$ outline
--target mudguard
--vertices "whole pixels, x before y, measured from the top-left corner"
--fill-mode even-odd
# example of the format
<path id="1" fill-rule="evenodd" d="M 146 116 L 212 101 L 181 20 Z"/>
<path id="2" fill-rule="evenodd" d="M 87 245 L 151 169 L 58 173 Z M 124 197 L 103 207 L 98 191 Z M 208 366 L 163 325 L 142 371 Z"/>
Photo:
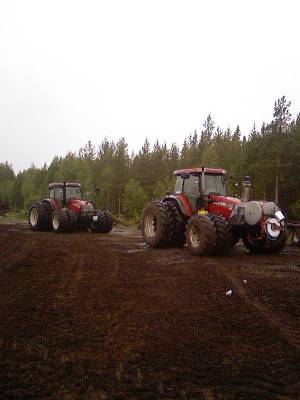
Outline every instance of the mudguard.
<path id="1" fill-rule="evenodd" d="M 42 204 L 45 204 L 46 203 L 50 205 L 53 211 L 55 211 L 61 208 L 57 205 L 57 203 L 54 199 L 46 198 L 48 199 L 44 199 L 42 202 Z"/>
<path id="2" fill-rule="evenodd" d="M 183 215 L 190 217 L 193 213 L 189 203 L 187 199 L 183 196 L 182 195 L 178 196 L 173 195 L 169 195 L 165 197 L 164 196 L 163 201 L 170 200 L 177 202 Z"/>

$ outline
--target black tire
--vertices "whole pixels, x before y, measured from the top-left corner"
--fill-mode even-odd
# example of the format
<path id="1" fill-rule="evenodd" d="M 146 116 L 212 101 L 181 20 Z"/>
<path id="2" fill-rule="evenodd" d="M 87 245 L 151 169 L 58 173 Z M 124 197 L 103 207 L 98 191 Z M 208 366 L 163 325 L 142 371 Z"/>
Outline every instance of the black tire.
<path id="1" fill-rule="evenodd" d="M 49 231 L 52 230 L 52 225 L 51 223 L 52 219 L 53 209 L 49 201 L 45 200 L 44 199 L 41 203 L 46 211 L 48 220 L 46 226 L 48 227 L 45 229 Z"/>
<path id="2" fill-rule="evenodd" d="M 174 231 L 173 235 L 172 244 L 175 247 L 183 247 L 186 242 L 186 238 L 185 234 L 186 232 L 187 218 L 182 212 L 177 202 L 173 200 L 166 200 L 162 202 L 167 206 L 167 207 L 171 209 L 173 215 L 174 223 Z"/>
<path id="3" fill-rule="evenodd" d="M 188 221 L 186 235 L 187 245 L 191 253 L 196 256 L 206 256 L 213 255 L 216 247 L 217 237 L 214 225 L 209 216 L 196 214 L 192 216 Z"/>
<path id="4" fill-rule="evenodd" d="M 292 244 L 296 246 L 300 246 L 300 229 L 297 229 L 292 232 Z"/>
<path id="5" fill-rule="evenodd" d="M 68 232 L 71 233 L 72 233 L 78 229 L 78 219 L 76 213 L 71 210 L 66 210 L 66 212 L 68 216 Z"/>
<path id="6" fill-rule="evenodd" d="M 70 226 L 69 222 L 69 218 L 67 210 L 58 210 L 54 212 L 52 216 L 52 226 L 53 232 L 58 233 L 68 233 L 69 231 Z"/>
<path id="7" fill-rule="evenodd" d="M 29 223 L 32 231 L 45 231 L 49 229 L 49 217 L 48 212 L 45 206 L 41 203 L 34 203 L 30 206 L 29 213 Z"/>
<path id="8" fill-rule="evenodd" d="M 112 230 L 113 226 L 113 218 L 109 210 L 104 210 L 103 213 L 105 218 L 103 230 L 103 233 L 108 233 Z"/>
<path id="9" fill-rule="evenodd" d="M 96 221 L 93 220 L 95 219 L 92 219 L 90 227 L 93 233 L 104 233 L 103 231 L 105 228 L 106 221 L 106 217 L 103 211 L 98 211 L 95 215 L 94 217 L 98 217 Z"/>
<path id="10" fill-rule="evenodd" d="M 143 211 L 142 220 L 142 234 L 146 244 L 153 248 L 171 247 L 173 242 L 174 234 L 174 227 L 175 227 L 173 214 L 171 209 L 165 204 L 161 202 L 157 201 L 152 201 L 147 204 Z"/>
<path id="11" fill-rule="evenodd" d="M 214 252 L 217 255 L 228 255 L 234 243 L 233 235 L 232 232 L 232 228 L 230 224 L 226 219 L 219 215 L 215 215 L 211 214 L 213 215 L 209 215 L 209 217 L 213 224 L 215 229 L 216 235 L 216 244 Z"/>
<path id="12" fill-rule="evenodd" d="M 286 244 L 287 240 L 287 236 L 286 232 L 282 232 L 276 240 L 271 240 L 268 238 L 264 238 L 260 240 L 252 241 L 250 239 L 248 235 L 246 233 L 243 237 L 243 241 L 246 248 L 250 253 L 255 254 L 277 254 L 281 251 L 282 251 Z"/>

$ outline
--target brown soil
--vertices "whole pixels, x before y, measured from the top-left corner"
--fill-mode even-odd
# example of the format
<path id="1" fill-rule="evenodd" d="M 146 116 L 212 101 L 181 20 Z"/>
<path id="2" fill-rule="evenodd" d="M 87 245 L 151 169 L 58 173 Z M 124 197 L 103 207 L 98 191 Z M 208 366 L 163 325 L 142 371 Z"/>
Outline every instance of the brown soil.
<path id="1" fill-rule="evenodd" d="M 108 235 L 85 233 L 70 234 L 34 233 L 29 231 L 27 225 L 5 224 L 0 227 L 0 399 L 209 399 L 300 399 L 300 249 L 288 248 L 278 256 L 249 256 L 239 244 L 230 257 L 195 258 L 185 249 L 153 250 L 145 247 L 138 231 L 117 227 Z M 233 291 L 231 297 L 224 294 L 229 290 Z"/>

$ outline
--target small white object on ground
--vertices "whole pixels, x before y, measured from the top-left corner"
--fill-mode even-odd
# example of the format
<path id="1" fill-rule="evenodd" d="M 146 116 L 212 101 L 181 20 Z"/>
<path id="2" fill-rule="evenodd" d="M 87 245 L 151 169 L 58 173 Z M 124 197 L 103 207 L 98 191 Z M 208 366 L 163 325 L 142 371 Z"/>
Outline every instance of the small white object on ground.
<path id="1" fill-rule="evenodd" d="M 232 290 L 227 290 L 229 291 L 226 291 L 225 295 L 226 293 L 226 296 L 231 296 L 233 292 Z"/>
<path id="2" fill-rule="evenodd" d="M 248 281 L 245 279 L 243 280 L 243 284 L 245 284 L 246 285 Z"/>

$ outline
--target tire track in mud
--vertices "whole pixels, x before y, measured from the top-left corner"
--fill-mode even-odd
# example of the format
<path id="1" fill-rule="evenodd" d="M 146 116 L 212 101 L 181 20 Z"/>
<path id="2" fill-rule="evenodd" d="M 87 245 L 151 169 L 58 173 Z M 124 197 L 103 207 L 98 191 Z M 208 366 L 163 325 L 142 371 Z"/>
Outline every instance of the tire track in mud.
<path id="1" fill-rule="evenodd" d="M 263 397 L 264 392 L 267 388 L 266 396 L 269 390 L 271 396 L 276 387 L 274 394 L 283 398 L 299 398 L 300 386 L 299 380 L 300 376 L 300 357 L 299 324 L 297 332 L 289 327 L 281 320 L 280 315 L 249 294 L 248 287 L 242 283 L 242 273 L 238 274 L 235 269 L 231 267 L 230 271 L 227 267 L 223 267 L 221 271 L 229 281 L 234 293 L 233 299 L 236 294 L 242 299 L 249 309 L 249 314 L 244 318 L 245 324 L 245 329 L 248 324 L 250 331 L 248 340 L 262 347 L 260 359 L 264 359 L 268 362 L 268 366 L 264 372 L 259 369 L 248 369 L 247 373 L 241 380 L 243 390 L 249 389 L 254 393 Z M 235 318 L 233 318 L 230 324 L 234 323 Z M 251 271 L 246 274 L 251 277 Z"/>
<path id="2" fill-rule="evenodd" d="M 256 310 L 257 314 L 265 320 L 266 324 L 270 326 L 271 329 L 277 332 L 279 336 L 283 338 L 289 345 L 289 346 L 295 350 L 300 350 L 300 339 L 299 332 L 292 331 L 288 329 L 286 325 L 282 323 L 279 317 L 273 312 L 267 309 L 268 308 L 256 299 L 251 299 L 247 292 L 246 287 L 242 285 L 240 280 L 231 273 L 231 275 L 225 268 L 222 271 L 231 284 L 232 287 L 245 302 L 250 305 Z"/>
<path id="3" fill-rule="evenodd" d="M 35 247 L 38 241 L 33 239 L 34 240 L 28 241 L 29 240 L 20 241 L 16 241 L 17 236 L 13 235 L 6 239 L 4 244 L 3 242 L 4 247 L 1 251 L 0 259 L 1 261 L 1 270 L 3 271 L 17 265 L 21 265 L 22 260 L 24 262 L 28 258 L 29 258 Z"/>
<path id="4" fill-rule="evenodd" d="M 290 301 L 277 314 L 269 294 L 262 302 L 258 293 L 252 292 L 241 284 L 243 273 L 238 263 L 245 269 L 250 282 L 252 258 L 240 255 L 224 258 L 194 258 L 184 249 L 153 250 L 144 248 L 140 237 L 124 229 L 124 233 L 114 232 L 108 235 L 76 234 L 57 235 L 53 234 L 16 234 L 11 242 L 11 250 L 21 247 L 23 252 L 43 242 L 39 250 L 34 251 L 18 263 L 3 271 L 3 282 L 12 282 L 5 300 L 0 290 L 0 303 L 5 311 L 0 340 L 0 367 L 3 372 L 0 381 L 0 391 L 6 398 L 81 399 L 193 399 L 296 399 L 299 392 L 299 362 L 297 344 L 292 337 L 285 336 L 267 320 L 274 315 L 279 320 L 279 328 L 284 329 L 282 315 L 287 310 L 288 317 L 299 308 L 299 298 L 294 309 Z M 288 294 L 293 293 L 296 282 L 289 281 L 292 269 L 285 275 L 285 260 L 275 258 L 282 267 Z M 261 290 L 265 290 L 266 271 L 257 269 L 256 284 Z M 261 304 L 266 317 L 252 304 L 254 300 Z M 272 288 L 277 289 L 277 277 L 271 276 Z M 234 288 L 234 295 L 227 297 L 225 291 Z M 293 333 L 297 325 L 290 324 L 287 329 Z M 238 291 L 239 286 L 246 291 L 246 296 Z M 258 264 L 264 264 L 264 258 L 257 258 Z M 7 259 L 12 260 L 14 256 L 7 252 Z M 288 260 L 296 260 L 296 256 L 288 256 Z M 20 263 L 28 266 L 19 269 Z M 11 273 L 16 266 L 18 273 Z"/>
<path id="5" fill-rule="evenodd" d="M 258 398 L 265 399 L 280 396 L 284 398 L 295 398 L 299 392 L 299 359 L 292 346 L 275 330 L 267 322 L 262 316 L 257 315 L 257 310 L 242 296 L 225 297 L 225 291 L 235 286 L 231 278 L 231 273 L 224 274 L 222 264 L 225 260 L 215 259 L 213 264 L 210 259 L 192 259 L 188 257 L 183 263 L 180 259 L 182 253 L 175 257 L 167 254 L 166 264 L 185 268 L 187 274 L 191 274 L 194 278 L 194 282 L 190 281 L 189 294 L 185 292 L 184 297 L 189 298 L 197 304 L 197 308 L 203 312 L 201 316 L 191 307 L 188 315 L 189 319 L 194 312 L 198 319 L 193 321 L 193 329 L 197 328 L 198 324 L 207 324 L 210 340 L 205 338 L 205 332 L 198 336 L 199 341 L 206 343 L 208 350 L 197 342 L 197 335 L 188 335 L 186 331 L 188 320 L 183 321 L 185 326 L 180 327 L 179 313 L 174 318 L 178 320 L 174 325 L 188 337 L 193 350 L 189 361 L 198 362 L 193 353 L 202 354 L 202 371 L 195 375 L 186 362 L 177 367 L 193 381 L 197 382 L 196 387 L 205 388 L 212 383 L 211 377 L 214 370 L 213 381 L 219 381 L 220 391 L 234 396 L 247 393 L 246 398 Z M 190 351 L 181 342 L 185 341 L 177 337 L 175 341 L 179 354 L 181 348 Z M 205 271 L 202 277 L 202 282 L 196 279 L 194 267 L 199 268 L 199 272 Z M 200 294 L 197 299 L 193 299 L 193 290 L 190 289 L 197 284 Z M 151 258 L 157 266 L 160 257 L 159 253 L 153 253 Z M 180 288 L 175 282 L 173 289 L 175 291 L 177 285 L 177 302 L 180 295 Z M 173 353 L 169 342 L 165 344 L 170 346 L 167 352 L 168 356 Z M 161 332 L 159 341 L 163 341 L 163 332 Z M 174 379 L 178 381 L 179 377 L 171 373 Z M 197 389 L 195 388 L 192 394 L 197 395 Z M 182 307 L 177 311 L 182 313 Z M 154 361 L 148 359 L 148 364 Z M 172 291 L 172 284 L 168 287 Z M 228 353 L 226 358 L 226 345 Z M 176 355 L 171 359 L 175 361 Z M 170 297 L 174 299 L 174 294 Z M 144 354 L 145 359 L 148 354 Z"/>

